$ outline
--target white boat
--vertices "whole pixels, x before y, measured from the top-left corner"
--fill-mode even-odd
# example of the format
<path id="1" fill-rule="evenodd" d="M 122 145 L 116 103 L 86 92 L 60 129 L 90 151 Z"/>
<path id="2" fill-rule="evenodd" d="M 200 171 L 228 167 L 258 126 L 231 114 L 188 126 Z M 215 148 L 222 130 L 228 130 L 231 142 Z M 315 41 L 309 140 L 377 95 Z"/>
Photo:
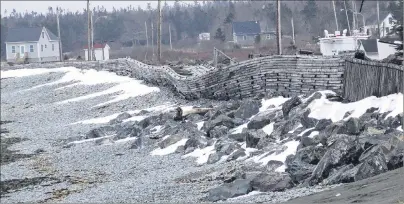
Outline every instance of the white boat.
<path id="1" fill-rule="evenodd" d="M 346 34 L 347 30 L 345 28 L 342 35 L 340 35 L 340 31 L 335 31 L 335 34 L 329 34 L 327 30 L 324 31 L 324 37 L 319 39 L 320 49 L 321 52 L 323 56 L 330 56 L 339 55 L 340 53 L 354 51 L 358 49 L 359 47 L 359 40 L 365 40 L 370 38 L 370 36 L 364 33 L 359 33 L 359 31 L 358 30 L 354 30 L 352 36 L 346 36 Z"/>

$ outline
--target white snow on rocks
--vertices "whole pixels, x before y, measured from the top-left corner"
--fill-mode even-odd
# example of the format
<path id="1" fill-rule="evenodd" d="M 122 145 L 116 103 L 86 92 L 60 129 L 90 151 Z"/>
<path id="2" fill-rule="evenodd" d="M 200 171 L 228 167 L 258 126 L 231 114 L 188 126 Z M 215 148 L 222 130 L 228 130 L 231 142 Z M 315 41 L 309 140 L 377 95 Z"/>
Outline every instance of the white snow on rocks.
<path id="1" fill-rule="evenodd" d="M 196 123 L 198 130 L 201 130 L 204 124 L 204 121 L 200 121 L 202 122 L 198 122 Z"/>
<path id="2" fill-rule="evenodd" d="M 319 134 L 319 132 L 317 131 L 313 131 L 313 133 L 312 131 L 308 137 L 310 138 L 314 138 L 313 137 Z"/>
<path id="3" fill-rule="evenodd" d="M 170 154 L 174 153 L 177 149 L 178 147 L 183 146 L 184 146 L 186 142 L 189 139 L 185 138 L 177 142 L 162 149 L 160 148 L 158 148 L 152 151 L 150 154 L 154 156 L 161 156 Z"/>
<path id="4" fill-rule="evenodd" d="M 313 128 L 315 127 L 306 129 L 299 134 L 297 135 L 300 136 L 304 136 L 302 135 L 309 131 L 315 129 Z"/>
<path id="5" fill-rule="evenodd" d="M 387 118 L 393 115 L 393 117 L 403 112 L 403 93 L 398 93 L 378 98 L 375 96 L 368 97 L 359 101 L 350 103 L 345 103 L 329 101 L 324 97 L 315 100 L 309 104 L 308 108 L 312 109 L 309 117 L 320 119 L 330 119 L 334 122 L 344 119 L 343 118 L 346 112 L 352 112 L 350 116 L 343 120 L 347 120 L 351 117 L 357 118 L 364 114 L 366 110 L 372 107 L 379 108 L 378 112 L 382 113 L 391 111 L 392 112 L 385 117 Z"/>
<path id="6" fill-rule="evenodd" d="M 229 131 L 231 135 L 232 134 L 238 134 L 243 132 L 241 131 L 245 128 L 247 128 L 248 123 L 249 122 L 245 123 L 234 128 Z"/>
<path id="7" fill-rule="evenodd" d="M 272 105 L 275 105 L 273 106 L 277 107 L 281 105 L 288 100 L 289 100 L 289 98 L 285 98 L 281 96 L 277 97 L 276 97 L 268 99 L 262 99 L 262 105 L 259 111 L 262 112 L 266 110 Z"/>
<path id="8" fill-rule="evenodd" d="M 191 157 L 195 157 L 197 158 L 196 163 L 199 165 L 205 164 L 208 161 L 209 155 L 215 152 L 214 145 L 214 144 L 201 149 L 200 148 L 196 149 L 192 152 L 183 156 L 183 158 Z"/>
<path id="9" fill-rule="evenodd" d="M 262 129 L 267 135 L 271 135 L 272 131 L 273 133 L 274 127 L 274 122 L 271 123 L 263 127 Z"/>
<path id="10" fill-rule="evenodd" d="M 63 68 L 45 69 L 26 69 L 2 71 L 0 76 L 3 78 L 28 76 L 56 72 L 64 72 L 65 74 L 62 78 L 56 81 L 41 85 L 28 89 L 29 90 L 45 86 L 55 85 L 70 82 L 74 82 L 74 83 L 57 89 L 59 90 L 75 86 L 86 85 L 109 84 L 115 84 L 114 86 L 106 90 L 82 96 L 58 102 L 58 104 L 63 104 L 71 102 L 75 102 L 109 94 L 114 94 L 118 93 L 118 95 L 113 96 L 111 100 L 99 104 L 94 107 L 97 107 L 127 99 L 129 98 L 148 94 L 154 92 L 160 91 L 160 89 L 156 87 L 152 87 L 142 84 L 142 80 L 136 80 L 127 76 L 119 76 L 115 73 L 106 71 L 99 71 L 92 69 L 84 70 L 73 67 L 61 67 Z"/>

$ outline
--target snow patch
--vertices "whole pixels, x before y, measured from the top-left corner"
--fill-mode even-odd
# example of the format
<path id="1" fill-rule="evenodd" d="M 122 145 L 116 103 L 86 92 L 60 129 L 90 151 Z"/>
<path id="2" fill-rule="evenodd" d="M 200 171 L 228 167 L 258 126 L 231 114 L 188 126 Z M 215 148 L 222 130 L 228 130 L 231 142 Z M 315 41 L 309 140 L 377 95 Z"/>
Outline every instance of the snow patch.
<path id="1" fill-rule="evenodd" d="M 245 123 L 232 129 L 228 132 L 230 132 L 230 134 L 237 134 L 242 133 L 242 131 L 245 127 L 246 129 L 249 122 L 248 122 L 246 123 Z"/>
<path id="2" fill-rule="evenodd" d="M 379 113 L 383 113 L 391 111 L 386 117 L 387 118 L 391 116 L 393 117 L 403 112 L 403 93 L 398 93 L 378 98 L 375 96 L 368 97 L 359 101 L 344 104 L 340 102 L 336 102 L 330 101 L 325 98 L 317 99 L 310 103 L 308 107 L 311 111 L 309 117 L 315 118 L 319 120 L 324 119 L 330 119 L 334 122 L 342 120 L 342 119 L 347 120 L 352 117 L 358 118 L 366 112 L 366 110 L 372 107 L 377 108 Z M 350 116 L 344 119 L 345 112 L 352 112 Z"/>
<path id="3" fill-rule="evenodd" d="M 298 136 L 302 136 L 307 132 L 314 129 L 314 128 L 315 127 L 306 129 L 299 134 L 298 135 Z"/>
<path id="4" fill-rule="evenodd" d="M 192 152 L 183 156 L 183 158 L 191 157 L 195 157 L 197 158 L 196 163 L 200 165 L 205 163 L 207 162 L 210 155 L 211 154 L 215 152 L 214 148 L 214 144 L 201 149 L 200 148 L 196 149 Z"/>
<path id="5" fill-rule="evenodd" d="M 205 122 L 203 121 L 199 122 L 196 123 L 198 130 L 202 130 L 201 129 L 203 126 Z"/>
<path id="6" fill-rule="evenodd" d="M 294 131 L 295 131 L 299 128 L 304 126 L 301 124 L 300 123 L 297 127 L 287 133 L 294 133 Z"/>
<path id="7" fill-rule="evenodd" d="M 273 106 L 277 107 L 281 105 L 288 100 L 289 100 L 289 98 L 285 98 L 281 96 L 277 97 L 276 97 L 268 99 L 262 99 L 262 105 L 260 109 L 259 108 L 259 112 L 262 112 L 266 110 L 272 105 L 275 105 Z"/>
<path id="8" fill-rule="evenodd" d="M 402 126 L 400 126 L 396 128 L 398 129 L 396 130 L 402 131 L 403 131 L 403 130 Z"/>
<path id="9" fill-rule="evenodd" d="M 38 75 L 49 73 L 60 72 L 67 72 L 72 70 L 76 68 L 72 67 L 63 67 L 61 68 L 48 69 L 44 68 L 28 69 L 20 69 L 12 70 L 0 71 L 1 75 L 0 75 L 2 79 L 5 78 L 22 77 Z"/>
<path id="10" fill-rule="evenodd" d="M 158 148 L 152 151 L 150 154 L 154 156 L 161 156 L 170 154 L 174 153 L 177 149 L 178 147 L 183 146 L 184 146 L 186 142 L 189 139 L 185 138 L 171 145 L 167 146 L 168 147 L 161 149 L 162 148 Z"/>
<path id="11" fill-rule="evenodd" d="M 262 194 L 262 192 L 258 191 L 251 191 L 250 193 L 243 195 L 227 199 L 227 200 L 231 201 L 232 200 L 236 200 L 242 198 L 250 197 L 250 196 Z"/>
<path id="12" fill-rule="evenodd" d="M 157 133 L 158 133 L 162 130 L 163 126 L 159 125 L 160 126 L 156 126 L 151 129 L 152 133 L 156 134 Z"/>
<path id="13" fill-rule="evenodd" d="M 273 133 L 274 127 L 274 122 L 271 123 L 263 127 L 262 129 L 267 135 L 271 135 L 272 131 Z"/>
<path id="14" fill-rule="evenodd" d="M 313 133 L 312 131 L 308 137 L 310 138 L 314 138 L 313 137 L 319 134 L 319 132 L 317 131 L 313 131 Z"/>

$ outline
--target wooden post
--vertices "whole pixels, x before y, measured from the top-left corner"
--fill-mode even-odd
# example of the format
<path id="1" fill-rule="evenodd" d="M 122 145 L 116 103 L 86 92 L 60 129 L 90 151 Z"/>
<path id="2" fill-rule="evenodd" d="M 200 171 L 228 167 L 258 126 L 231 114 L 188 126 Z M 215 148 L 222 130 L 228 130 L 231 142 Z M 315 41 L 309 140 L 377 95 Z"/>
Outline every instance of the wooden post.
<path id="1" fill-rule="evenodd" d="M 345 0 L 344 1 L 344 7 L 346 15 L 347 22 L 348 26 L 348 30 L 351 36 L 352 35 L 354 34 L 351 32 L 349 20 L 348 14 L 347 10 L 348 11 L 347 9 Z"/>
<path id="2" fill-rule="evenodd" d="M 404 83 L 403 79 L 401 79 L 402 85 L 402 92 L 401 92 L 403 95 L 404 98 Z M 402 125 L 402 129 L 404 132 L 404 117 L 403 115 L 401 123 Z M 401 27 L 402 25 L 402 29 L 404 29 L 404 19 L 403 19 L 402 23 Z M 404 66 L 404 56 L 403 54 L 403 59 L 402 66 Z M 403 14 L 404 12 L 404 0 L 403 1 Z M 404 34 L 403 36 L 402 43 L 404 43 Z M 404 79 L 404 71 L 402 74 L 402 75 Z M 403 111 L 404 109 L 404 102 L 403 104 Z M 404 53 L 404 48 L 403 51 Z M 404 165 L 404 160 L 403 163 Z"/>
<path id="3" fill-rule="evenodd" d="M 338 21 L 335 7 L 335 3 L 334 0 L 332 0 L 332 2 L 334 14 L 336 26 L 336 30 L 339 31 Z"/>
<path id="4" fill-rule="evenodd" d="M 169 36 L 170 48 L 172 51 L 172 43 L 171 32 L 171 28 L 169 23 Z"/>
<path id="5" fill-rule="evenodd" d="M 64 61 L 63 60 L 63 58 L 62 54 L 63 56 L 62 48 L 61 37 L 60 30 L 59 15 L 59 8 L 57 8 L 57 24 L 58 32 L 58 36 L 59 44 L 58 42 L 59 48 L 59 52 L 60 62 Z"/>
<path id="6" fill-rule="evenodd" d="M 88 21 L 88 47 L 87 49 L 88 61 L 91 61 L 91 25 L 90 20 L 91 16 L 90 9 L 90 4 L 89 0 L 87 0 L 87 5 Z"/>
<path id="7" fill-rule="evenodd" d="M 151 41 L 152 40 L 151 44 L 152 46 L 152 59 L 153 61 L 155 56 L 154 49 L 154 32 L 153 21 L 151 24 L 152 37 Z"/>
<path id="8" fill-rule="evenodd" d="M 280 0 L 277 0 L 277 41 L 278 55 L 281 55 L 282 54 L 281 45 L 281 12 L 280 8 L 281 10 Z"/>
<path id="9" fill-rule="evenodd" d="M 157 29 L 158 33 L 157 40 L 158 42 L 157 53 L 158 51 L 157 55 L 158 55 L 157 57 L 158 63 L 161 63 L 161 25 L 162 21 L 161 8 L 161 0 L 158 0 L 158 25 Z"/>
<path id="10" fill-rule="evenodd" d="M 380 31 L 381 33 L 380 27 L 380 23 L 379 8 L 379 1 L 377 1 L 377 20 L 378 28 L 377 26 L 378 30 L 378 37 L 380 40 Z"/>
<path id="11" fill-rule="evenodd" d="M 147 46 L 148 49 L 149 46 L 148 38 L 147 31 L 147 23 L 145 20 L 145 34 Z"/>
<path id="12" fill-rule="evenodd" d="M 292 30 L 292 40 L 294 46 L 295 44 L 295 39 L 294 24 L 294 20 L 292 16 L 291 20 Z"/>

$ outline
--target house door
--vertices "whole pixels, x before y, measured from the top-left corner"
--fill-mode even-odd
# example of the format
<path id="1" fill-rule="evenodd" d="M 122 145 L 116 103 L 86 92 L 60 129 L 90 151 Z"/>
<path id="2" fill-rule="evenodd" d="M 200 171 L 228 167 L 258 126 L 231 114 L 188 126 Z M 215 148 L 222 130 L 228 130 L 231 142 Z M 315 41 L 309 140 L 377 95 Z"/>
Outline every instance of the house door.
<path id="1" fill-rule="evenodd" d="M 20 46 L 20 53 L 23 54 L 25 53 L 25 46 Z"/>

